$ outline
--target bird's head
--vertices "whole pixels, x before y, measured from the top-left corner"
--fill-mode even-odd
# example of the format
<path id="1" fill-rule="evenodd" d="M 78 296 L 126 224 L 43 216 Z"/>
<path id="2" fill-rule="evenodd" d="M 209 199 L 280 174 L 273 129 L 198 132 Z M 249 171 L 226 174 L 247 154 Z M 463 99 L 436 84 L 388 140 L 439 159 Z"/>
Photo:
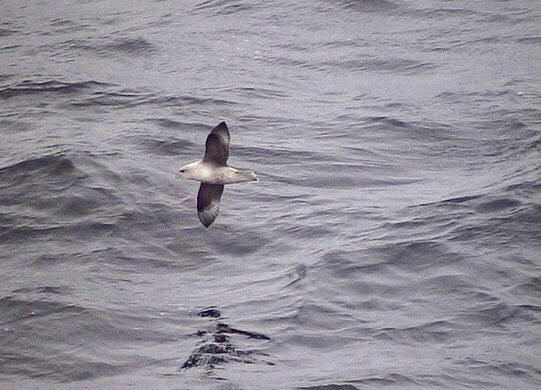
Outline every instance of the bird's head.
<path id="1" fill-rule="evenodd" d="M 175 178 L 182 178 L 196 180 L 195 175 L 196 175 L 196 171 L 195 166 L 197 163 L 193 163 L 182 166 L 179 170 L 175 175 Z"/>

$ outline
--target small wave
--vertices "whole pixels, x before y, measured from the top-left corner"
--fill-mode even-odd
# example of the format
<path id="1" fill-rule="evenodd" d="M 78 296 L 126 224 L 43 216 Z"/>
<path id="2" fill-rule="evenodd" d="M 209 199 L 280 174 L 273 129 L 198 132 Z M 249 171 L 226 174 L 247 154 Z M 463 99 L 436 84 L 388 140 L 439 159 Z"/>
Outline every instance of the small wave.
<path id="1" fill-rule="evenodd" d="M 72 83 L 63 82 L 56 80 L 49 80 L 41 82 L 26 80 L 11 86 L 0 89 L 0 98 L 8 99 L 16 97 L 21 97 L 38 94 L 77 94 L 84 90 L 93 89 L 97 87 L 102 88 L 105 86 L 109 86 L 110 84 L 93 81 L 74 82 Z"/>
<path id="2" fill-rule="evenodd" d="M 5 52 L 9 51 L 13 52 L 14 51 L 20 47 L 19 45 L 6 45 L 8 46 L 4 46 L 0 47 L 0 52 Z M 1 77 L 0 80 L 2 80 Z"/>
<path id="3" fill-rule="evenodd" d="M 435 322 L 422 323 L 418 325 L 403 327 L 388 327 L 379 329 L 375 338 L 393 340 L 399 343 L 417 346 L 420 344 L 426 343 L 432 345 L 443 344 L 452 340 L 456 337 L 456 324 L 446 321 L 433 321 Z"/>
<path id="4" fill-rule="evenodd" d="M 541 45 L 541 37 L 537 36 L 535 37 L 528 37 L 520 38 L 516 41 L 520 43 L 531 44 L 537 46 Z"/>
<path id="5" fill-rule="evenodd" d="M 0 127 L 4 132 L 8 133 L 18 133 L 27 131 L 35 128 L 36 126 L 35 124 L 31 124 L 26 122 L 18 121 L 14 120 L 0 119 Z"/>
<path id="6" fill-rule="evenodd" d="M 437 64 L 402 58 L 389 58 L 387 59 L 355 59 L 326 61 L 316 64 L 326 69 L 332 68 L 335 69 L 344 69 L 350 71 L 355 71 L 364 72 L 368 71 L 375 72 L 383 72 L 395 74 L 398 73 L 409 75 L 419 74 L 431 70 L 438 68 Z"/>
<path id="7" fill-rule="evenodd" d="M 85 242 L 90 237 L 96 239 L 107 234 L 114 230 L 114 224 L 94 222 L 60 225 L 52 221 L 45 227 L 40 223 L 33 221 L 29 221 L 20 226 L 12 226 L 2 229 L 0 226 L 0 237 L 4 243 L 23 243 L 31 241 L 35 243 L 46 242 L 55 238 L 60 237 L 81 242 Z"/>
<path id="8" fill-rule="evenodd" d="M 118 38 L 107 44 L 102 46 L 100 50 L 98 47 L 98 52 L 101 52 L 103 50 L 109 52 L 113 52 L 132 55 L 136 55 L 147 54 L 155 51 L 155 46 L 143 38 L 139 37 L 140 38 Z"/>
<path id="9" fill-rule="evenodd" d="M 15 34 L 19 32 L 19 30 L 11 28 L 0 28 L 0 37 L 6 37 Z"/>
<path id="10" fill-rule="evenodd" d="M 153 94 L 143 90 L 138 90 L 124 89 L 119 91 L 105 91 L 103 90 L 94 92 L 91 97 L 83 97 L 80 99 L 70 101 L 69 105 L 76 107 L 116 106 L 119 106 L 125 108 L 127 108 L 145 104 L 153 98 Z"/>
<path id="11" fill-rule="evenodd" d="M 516 199 L 508 198 L 501 198 L 499 199 L 489 200 L 482 203 L 476 207 L 476 211 L 480 213 L 492 213 L 499 212 L 505 210 L 511 209 L 515 209 L 523 203 Z"/>
<path id="12" fill-rule="evenodd" d="M 513 291 L 517 292 L 523 295 L 529 299 L 530 298 L 541 299 L 541 275 L 539 276 L 533 276 L 529 277 L 524 281 L 513 288 Z M 539 312 L 540 310 L 540 306 L 537 306 Z"/>
<path id="13" fill-rule="evenodd" d="M 502 326 L 506 323 L 518 320 L 521 309 L 517 306 L 504 303 L 493 297 L 486 298 L 482 308 L 473 308 L 460 314 L 458 319 L 459 323 L 482 327 L 491 326 L 495 326 L 497 327 Z"/>
<path id="14" fill-rule="evenodd" d="M 297 387 L 296 390 L 359 390 L 359 388 L 350 384 L 326 384 L 322 385 L 311 386 L 301 387 Z"/>
<path id="15" fill-rule="evenodd" d="M 289 96 L 281 91 L 277 89 L 260 88 L 248 87 L 239 87 L 232 90 L 245 98 L 266 99 L 285 98 Z"/>
<path id="16" fill-rule="evenodd" d="M 275 166 L 285 165 L 289 165 L 293 163 L 303 164 L 307 161 L 332 161 L 331 157 L 323 152 L 311 150 L 303 150 L 299 148 L 284 148 L 278 147 L 266 148 L 253 146 L 243 147 L 238 146 L 237 148 L 245 159 L 257 161 L 263 155 L 267 161 L 267 164 Z"/>
<path id="17" fill-rule="evenodd" d="M 11 296 L 0 298 L 0 310 L 2 313 L 2 323 L 5 327 L 25 320 L 29 318 L 39 318 L 61 313 L 71 313 L 78 314 L 84 312 L 83 308 L 75 305 L 41 299 L 35 299 L 27 300 Z M 56 287 L 46 287 L 50 295 L 50 290 Z M 40 290 L 33 289 L 33 293 Z M 44 293 L 43 288 L 40 293 Z"/>
<path id="18" fill-rule="evenodd" d="M 213 12 L 214 15 L 229 15 L 241 12 L 249 11 L 253 7 L 247 3 L 243 3 L 239 1 L 217 0 L 208 0 L 200 3 L 195 6 L 195 12 Z"/>
<path id="19" fill-rule="evenodd" d="M 148 152 L 158 156 L 177 156 L 181 155 L 186 152 L 186 150 L 192 149 L 196 147 L 201 147 L 192 142 L 188 141 L 169 138 L 165 140 L 143 140 L 139 142 L 140 147 Z"/>
<path id="20" fill-rule="evenodd" d="M 40 180 L 45 180 L 50 177 L 65 177 L 65 176 L 78 173 L 72 160 L 60 155 L 51 155 L 23 161 L 10 166 L 0 168 L 0 180 L 3 184 L 2 187 L 9 183 L 9 185 L 20 183 L 31 177 L 39 177 Z"/>
<path id="21" fill-rule="evenodd" d="M 174 120 L 167 118 L 148 118 L 144 121 L 153 123 L 163 128 L 170 129 L 180 129 L 187 125 L 185 123 Z"/>
<path id="22" fill-rule="evenodd" d="M 46 46 L 47 49 L 56 51 L 60 49 L 63 51 L 70 50 L 77 50 L 87 52 L 104 57 L 115 57 L 120 55 L 125 56 L 146 56 L 151 55 L 157 52 L 157 47 L 147 40 L 141 37 L 120 37 L 111 40 L 110 38 L 96 39 L 70 39 L 54 46 Z"/>
<path id="23" fill-rule="evenodd" d="M 103 89 L 93 92 L 91 96 L 85 95 L 77 99 L 72 99 L 67 105 L 78 108 L 85 107 L 96 107 L 96 106 L 128 108 L 136 107 L 141 105 L 150 106 L 156 105 L 162 108 L 170 106 L 194 106 L 199 107 L 203 105 L 209 105 L 213 107 L 227 105 L 232 105 L 236 103 L 223 99 L 207 98 L 192 96 L 178 96 L 164 95 L 144 88 L 136 89 L 123 88 L 119 90 L 107 89 Z"/>
<path id="24" fill-rule="evenodd" d="M 87 23 L 81 23 L 82 19 L 78 19 L 77 21 L 70 20 L 57 18 L 50 21 L 50 26 L 53 28 L 49 31 L 44 31 L 42 35 L 63 34 L 67 34 L 74 33 L 82 31 L 87 30 L 92 26 Z"/>
<path id="25" fill-rule="evenodd" d="M 387 0 L 343 0 L 341 2 L 346 9 L 351 10 L 358 12 L 382 12 L 395 9 L 401 6 L 395 2 Z"/>

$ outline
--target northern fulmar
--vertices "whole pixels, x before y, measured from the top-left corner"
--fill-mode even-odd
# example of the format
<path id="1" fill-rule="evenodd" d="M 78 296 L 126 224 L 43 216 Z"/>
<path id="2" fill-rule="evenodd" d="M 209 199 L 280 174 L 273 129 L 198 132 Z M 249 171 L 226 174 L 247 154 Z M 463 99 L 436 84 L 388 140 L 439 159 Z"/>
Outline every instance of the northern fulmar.
<path id="1" fill-rule="evenodd" d="M 211 131 L 206 140 L 206 149 L 205 154 L 202 160 L 182 166 L 174 178 L 184 178 L 201 182 L 197 198 L 197 209 L 199 218 L 201 222 L 205 227 L 209 227 L 215 220 L 219 212 L 220 201 L 225 184 L 258 181 L 257 177 L 253 172 L 234 168 L 227 165 L 227 160 L 229 156 L 230 133 L 225 122 L 221 122 Z"/>

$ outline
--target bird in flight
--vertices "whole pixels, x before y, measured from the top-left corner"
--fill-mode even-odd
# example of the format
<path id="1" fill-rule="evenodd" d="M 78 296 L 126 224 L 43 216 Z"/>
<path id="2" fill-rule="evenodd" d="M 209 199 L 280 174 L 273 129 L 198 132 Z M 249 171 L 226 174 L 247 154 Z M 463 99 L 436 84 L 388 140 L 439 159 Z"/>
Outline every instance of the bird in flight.
<path id="1" fill-rule="evenodd" d="M 201 182 L 197 197 L 197 209 L 199 218 L 201 222 L 205 227 L 209 227 L 215 220 L 219 212 L 220 202 L 225 184 L 258 181 L 257 177 L 253 172 L 234 168 L 227 165 L 227 160 L 229 156 L 230 133 L 225 122 L 221 122 L 211 131 L 206 140 L 206 147 L 205 154 L 202 160 L 198 161 L 182 166 L 174 177 L 177 178 L 183 178 Z"/>

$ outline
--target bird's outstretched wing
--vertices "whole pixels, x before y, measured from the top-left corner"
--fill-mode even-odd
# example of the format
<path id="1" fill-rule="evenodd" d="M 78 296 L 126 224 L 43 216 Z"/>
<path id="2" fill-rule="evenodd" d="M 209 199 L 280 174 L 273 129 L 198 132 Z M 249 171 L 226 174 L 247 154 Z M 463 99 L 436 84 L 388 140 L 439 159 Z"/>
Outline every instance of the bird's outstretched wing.
<path id="1" fill-rule="evenodd" d="M 220 200 L 224 189 L 224 185 L 220 184 L 201 183 L 197 198 L 197 209 L 199 218 L 202 224 L 206 227 L 210 226 L 216 218 L 219 212 Z"/>
<path id="2" fill-rule="evenodd" d="M 230 134 L 225 122 L 220 122 L 211 132 L 208 136 L 206 142 L 206 149 L 203 161 L 213 163 L 217 165 L 225 166 L 229 155 Z"/>

